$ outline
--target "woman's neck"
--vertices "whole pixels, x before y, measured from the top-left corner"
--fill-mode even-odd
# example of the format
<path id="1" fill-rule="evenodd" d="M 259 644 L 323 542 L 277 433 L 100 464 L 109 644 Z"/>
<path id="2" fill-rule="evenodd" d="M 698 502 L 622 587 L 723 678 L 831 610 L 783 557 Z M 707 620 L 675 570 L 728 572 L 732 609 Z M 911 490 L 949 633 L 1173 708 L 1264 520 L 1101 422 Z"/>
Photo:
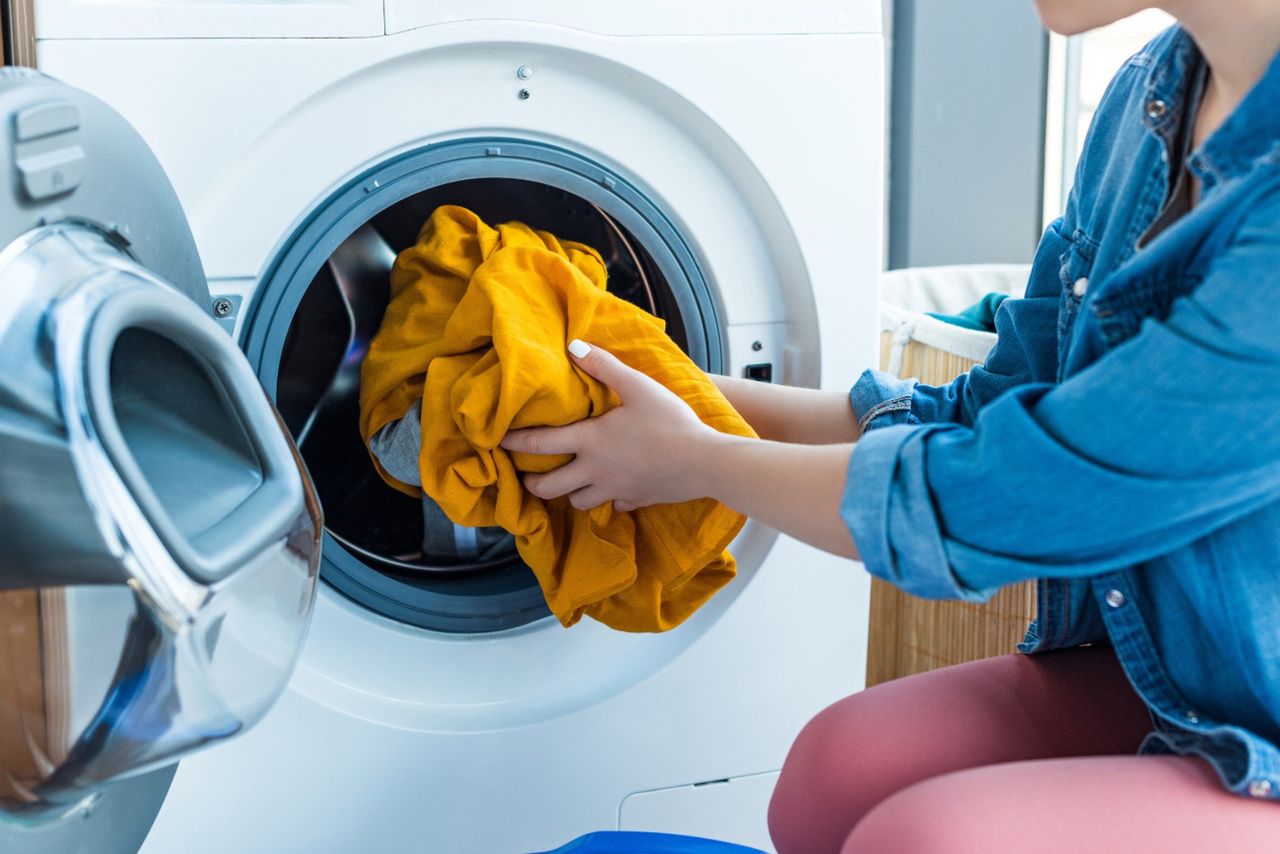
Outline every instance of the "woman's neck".
<path id="1" fill-rule="evenodd" d="M 1210 68 L 1210 99 L 1224 120 L 1261 79 L 1271 62 L 1280 50 L 1280 4 L 1272 0 L 1166 0 L 1162 5 L 1165 10 L 1174 15 L 1197 43 Z"/>

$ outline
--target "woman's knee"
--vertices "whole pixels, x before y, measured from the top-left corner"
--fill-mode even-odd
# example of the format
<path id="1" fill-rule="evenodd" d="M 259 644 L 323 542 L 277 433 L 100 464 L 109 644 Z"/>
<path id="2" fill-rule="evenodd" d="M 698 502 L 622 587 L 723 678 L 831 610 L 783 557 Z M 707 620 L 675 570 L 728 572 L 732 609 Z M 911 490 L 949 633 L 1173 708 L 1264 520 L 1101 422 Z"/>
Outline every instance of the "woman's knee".
<path id="1" fill-rule="evenodd" d="M 779 852 L 835 851 L 856 822 L 893 788 L 882 781 L 882 773 L 898 764 L 892 755 L 902 750 L 887 733 L 883 711 L 874 697 L 864 693 L 841 700 L 816 715 L 797 736 L 786 758 L 769 810 L 769 829 Z"/>
<path id="2" fill-rule="evenodd" d="M 889 682 L 840 701 L 818 714 L 798 736 L 785 762 L 770 809 L 770 828 L 779 851 L 836 851 L 856 823 L 888 796 L 923 780 L 965 768 L 1052 755 L 1064 746 L 1045 738 L 1044 716 L 1055 713 L 1075 685 L 1057 677 L 1058 661 L 1030 662 L 1019 656 L 1005 656 L 946 668 Z"/>

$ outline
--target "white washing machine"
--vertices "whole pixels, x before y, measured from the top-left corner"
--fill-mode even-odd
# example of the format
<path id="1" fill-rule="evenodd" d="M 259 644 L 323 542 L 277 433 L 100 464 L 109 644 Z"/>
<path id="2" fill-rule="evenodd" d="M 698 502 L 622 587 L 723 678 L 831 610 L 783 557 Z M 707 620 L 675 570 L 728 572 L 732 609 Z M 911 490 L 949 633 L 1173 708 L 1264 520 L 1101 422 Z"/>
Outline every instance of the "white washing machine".
<path id="1" fill-rule="evenodd" d="M 385 270 L 437 203 L 467 203 L 488 219 L 518 218 L 597 245 L 609 255 L 612 286 L 666 319 L 674 338 L 707 370 L 842 389 L 876 359 L 876 285 L 882 257 L 884 74 L 879 0 L 649 2 L 326 0 L 37 0 L 39 67 L 105 100 L 138 129 L 170 176 L 195 235 L 217 316 L 236 338 L 299 444 L 326 514 L 320 591 L 309 636 L 288 690 L 260 724 L 234 742 L 184 761 L 143 850 L 154 854 L 301 851 L 525 852 L 552 848 L 586 831 L 613 828 L 685 832 L 768 848 L 764 809 L 789 742 L 817 709 L 863 686 L 869 587 L 862 569 L 750 523 L 734 545 L 740 576 L 681 628 L 662 635 L 619 634 L 587 621 L 567 631 L 548 616 L 532 575 L 515 556 L 463 567 L 413 553 L 421 519 L 414 504 L 376 482 L 355 433 L 351 372 L 385 303 Z"/>

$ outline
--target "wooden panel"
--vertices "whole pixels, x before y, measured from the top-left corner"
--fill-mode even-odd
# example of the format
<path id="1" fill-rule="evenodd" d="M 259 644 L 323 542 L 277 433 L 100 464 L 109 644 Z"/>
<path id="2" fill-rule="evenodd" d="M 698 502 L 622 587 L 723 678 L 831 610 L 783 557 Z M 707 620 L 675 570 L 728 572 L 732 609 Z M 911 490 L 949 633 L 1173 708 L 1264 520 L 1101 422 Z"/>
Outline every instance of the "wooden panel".
<path id="1" fill-rule="evenodd" d="M 60 589 L 6 591 L 0 594 L 0 771 L 0 795 L 21 800 L 25 797 L 23 789 L 43 779 L 51 768 L 64 760 L 67 752 L 68 694 L 68 662 L 65 593 Z"/>
<path id="2" fill-rule="evenodd" d="M 941 667 L 1012 652 L 1022 639 L 1028 622 L 1034 617 L 1037 604 L 1034 580 L 1003 588 L 986 603 L 926 600 L 906 594 L 887 582 L 873 578 L 867 668 L 867 686 Z M 913 342 L 907 343 L 900 374 L 905 377 L 914 376 L 929 384 L 943 384 L 974 366 L 972 361 Z M 881 343 L 881 364 L 887 366 L 892 345 L 892 333 L 884 332 Z"/>
<path id="3" fill-rule="evenodd" d="M 1001 589 L 987 603 L 924 600 L 904 593 L 881 579 L 872 579 L 871 632 L 867 682 L 868 686 L 941 667 L 1012 652 L 1023 638 L 1028 621 L 1034 616 L 1036 605 L 1035 582 L 1024 582 Z"/>
<path id="4" fill-rule="evenodd" d="M 46 740 L 48 756 L 55 762 L 63 761 L 71 746 L 68 742 L 70 731 L 70 705 L 71 699 L 69 633 L 67 621 L 67 604 L 68 590 L 64 588 L 42 588 L 39 593 L 39 602 L 41 645 L 41 671 L 44 691 L 43 702 L 45 722 L 47 733 Z"/>
<path id="5" fill-rule="evenodd" d="M 41 660 L 41 636 L 38 592 L 33 590 L 0 592 L 0 721 L 0 765 L 7 773 L 0 778 L 0 792 L 13 796 L 11 775 L 20 780 L 40 779 L 41 772 L 30 746 L 42 747 L 46 741 L 44 695 Z"/>

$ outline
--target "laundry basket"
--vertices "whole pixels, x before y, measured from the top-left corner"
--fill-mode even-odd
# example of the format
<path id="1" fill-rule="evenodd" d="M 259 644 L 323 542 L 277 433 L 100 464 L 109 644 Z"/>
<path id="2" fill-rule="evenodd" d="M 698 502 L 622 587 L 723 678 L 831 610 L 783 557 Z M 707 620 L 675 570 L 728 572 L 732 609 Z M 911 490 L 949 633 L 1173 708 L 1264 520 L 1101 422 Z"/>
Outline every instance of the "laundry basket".
<path id="1" fill-rule="evenodd" d="M 1019 264 L 908 269 L 886 273 L 882 281 L 881 328 L 881 369 L 902 377 L 914 377 L 929 385 L 944 384 L 984 360 L 996 341 L 995 333 L 968 329 L 930 317 L 925 312 L 948 314 L 958 313 L 993 292 L 1020 296 L 1028 277 L 1028 268 Z M 1030 581 L 1003 588 L 986 603 L 924 600 L 904 593 L 886 582 L 873 578 L 867 675 L 867 686 L 945 666 L 1014 651 L 1036 609 L 1035 583 Z"/>

